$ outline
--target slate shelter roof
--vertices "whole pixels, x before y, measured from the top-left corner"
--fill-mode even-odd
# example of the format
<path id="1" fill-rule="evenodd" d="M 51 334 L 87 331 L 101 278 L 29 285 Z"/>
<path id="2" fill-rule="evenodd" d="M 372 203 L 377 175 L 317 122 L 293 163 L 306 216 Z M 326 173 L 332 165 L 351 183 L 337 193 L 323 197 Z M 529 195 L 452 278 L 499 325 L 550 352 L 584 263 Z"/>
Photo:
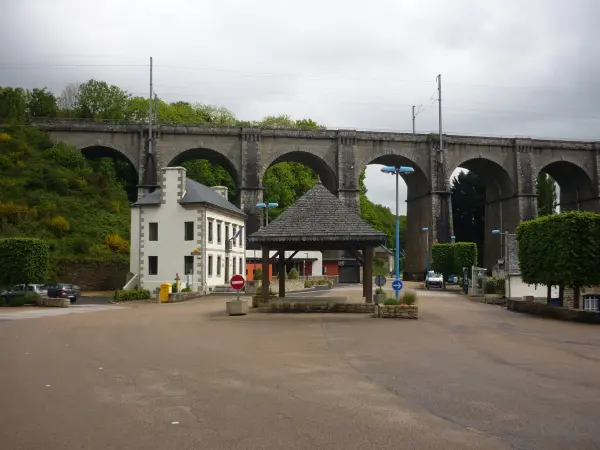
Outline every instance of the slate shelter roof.
<path id="1" fill-rule="evenodd" d="M 319 182 L 293 205 L 277 218 L 264 227 L 249 236 L 247 241 L 258 244 L 285 243 L 290 245 L 294 243 L 316 243 L 324 246 L 328 243 L 365 244 L 376 246 L 384 244 L 386 239 L 385 233 L 375 229 L 362 220 L 356 212 L 341 201 Z"/>
<path id="2" fill-rule="evenodd" d="M 246 215 L 238 208 L 213 189 L 207 186 L 190 179 L 186 177 L 186 190 L 183 198 L 179 200 L 180 204 L 184 205 L 205 204 L 213 206 L 245 217 Z M 158 189 L 137 201 L 133 206 L 157 206 L 161 204 L 161 189 Z"/>

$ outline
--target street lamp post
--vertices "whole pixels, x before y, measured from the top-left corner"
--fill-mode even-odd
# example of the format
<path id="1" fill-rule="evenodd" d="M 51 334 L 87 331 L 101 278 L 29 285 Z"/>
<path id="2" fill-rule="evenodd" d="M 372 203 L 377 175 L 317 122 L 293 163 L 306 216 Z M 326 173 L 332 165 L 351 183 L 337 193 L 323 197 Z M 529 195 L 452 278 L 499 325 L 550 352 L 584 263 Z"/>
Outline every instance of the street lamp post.
<path id="1" fill-rule="evenodd" d="M 425 280 L 427 284 L 427 276 L 429 272 L 429 229 L 428 227 L 424 227 L 423 229 L 422 227 L 422 231 L 426 233 L 426 272 L 425 276 L 426 278 Z"/>
<path id="2" fill-rule="evenodd" d="M 385 166 L 380 170 L 384 173 L 395 175 L 396 179 L 396 190 L 395 199 L 396 203 L 395 246 L 396 244 L 395 253 L 395 258 L 396 280 L 400 280 L 400 234 L 399 211 L 399 195 L 398 191 L 399 185 L 399 178 L 400 174 L 406 174 L 414 172 L 414 168 L 403 166 Z M 396 289 L 396 300 L 399 300 L 399 291 Z"/>
<path id="3" fill-rule="evenodd" d="M 456 236 L 451 236 L 451 243 L 454 244 L 455 244 L 455 242 Z"/>
<path id="4" fill-rule="evenodd" d="M 274 208 L 278 207 L 278 203 L 272 202 L 267 203 L 261 202 L 262 203 L 257 203 L 256 206 L 260 208 L 264 208 L 266 211 L 266 222 L 265 226 L 268 225 L 269 221 L 268 220 L 268 211 L 270 208 Z"/>
<path id="5" fill-rule="evenodd" d="M 492 234 L 501 236 L 500 237 L 500 259 L 504 258 L 503 257 L 503 242 L 502 238 L 504 233 L 499 229 L 493 229 L 492 232 Z"/>

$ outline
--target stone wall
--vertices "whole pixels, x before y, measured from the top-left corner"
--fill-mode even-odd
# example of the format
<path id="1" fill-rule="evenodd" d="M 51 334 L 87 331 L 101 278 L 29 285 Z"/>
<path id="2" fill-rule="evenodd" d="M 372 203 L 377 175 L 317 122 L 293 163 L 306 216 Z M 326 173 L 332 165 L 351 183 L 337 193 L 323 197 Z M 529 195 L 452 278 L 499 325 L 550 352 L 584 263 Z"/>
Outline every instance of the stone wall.
<path id="1" fill-rule="evenodd" d="M 600 324 L 600 312 L 596 312 L 577 310 L 569 308 L 560 307 L 547 305 L 533 301 L 528 301 L 509 299 L 507 301 L 507 310 L 525 313 L 562 320 L 594 324 Z"/>
<path id="2" fill-rule="evenodd" d="M 114 290 L 116 287 L 121 288 L 125 285 L 127 279 L 128 267 L 124 264 L 120 264 L 118 268 L 115 263 L 109 263 L 92 262 L 88 263 L 77 263 L 60 266 L 58 275 L 60 279 L 56 280 L 60 282 L 74 284 L 79 286 L 85 291 L 99 291 Z"/>
<path id="3" fill-rule="evenodd" d="M 172 293 L 168 295 L 168 298 L 167 303 L 173 303 L 180 302 L 188 300 L 195 298 L 200 298 L 201 294 L 197 292 L 181 292 L 177 293 Z"/>
<path id="4" fill-rule="evenodd" d="M 323 301 L 307 302 L 279 301 L 271 301 L 267 304 L 260 304 L 260 312 L 277 313 L 309 313 L 313 312 L 322 313 L 373 313 L 375 305 L 363 303 L 324 303 Z"/>
<path id="5" fill-rule="evenodd" d="M 373 317 L 380 318 L 386 318 L 409 319 L 418 319 L 418 306 L 385 305 L 377 305 L 374 310 Z"/>
<path id="6" fill-rule="evenodd" d="M 39 296 L 36 300 L 36 306 L 59 307 L 66 308 L 70 307 L 71 303 L 69 299 L 59 298 L 51 298 Z"/>

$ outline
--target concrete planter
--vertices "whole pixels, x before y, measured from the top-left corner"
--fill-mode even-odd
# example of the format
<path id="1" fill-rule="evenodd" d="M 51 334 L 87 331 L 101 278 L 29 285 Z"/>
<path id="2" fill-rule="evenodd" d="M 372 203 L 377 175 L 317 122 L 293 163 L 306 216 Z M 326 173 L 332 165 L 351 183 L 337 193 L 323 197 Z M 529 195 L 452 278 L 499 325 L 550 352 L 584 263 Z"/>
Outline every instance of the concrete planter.
<path id="1" fill-rule="evenodd" d="M 247 314 L 248 308 L 248 304 L 247 300 L 232 300 L 227 302 L 226 303 L 226 311 L 228 315 L 243 315 Z"/>

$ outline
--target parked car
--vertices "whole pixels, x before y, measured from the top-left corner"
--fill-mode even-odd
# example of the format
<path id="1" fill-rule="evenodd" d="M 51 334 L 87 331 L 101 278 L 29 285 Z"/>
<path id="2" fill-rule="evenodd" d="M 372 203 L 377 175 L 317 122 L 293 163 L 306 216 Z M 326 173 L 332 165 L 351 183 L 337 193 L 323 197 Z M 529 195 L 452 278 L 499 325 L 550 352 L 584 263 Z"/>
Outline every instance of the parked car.
<path id="1" fill-rule="evenodd" d="M 51 298 L 68 298 L 71 302 L 75 303 L 80 296 L 82 291 L 79 286 L 66 283 L 57 283 L 49 286 L 47 292 L 47 296 Z"/>
<path id="2" fill-rule="evenodd" d="M 432 287 L 437 287 L 441 289 L 445 288 L 444 277 L 443 279 L 443 274 L 436 273 L 433 271 L 429 271 L 426 278 L 426 288 L 429 289 Z"/>
<path id="3" fill-rule="evenodd" d="M 41 295 L 47 295 L 47 286 L 42 284 L 31 284 L 27 285 L 23 284 L 18 284 L 5 291 L 0 293 L 0 299 L 7 303 L 11 301 L 15 297 L 23 295 L 27 293 L 35 293 Z"/>

